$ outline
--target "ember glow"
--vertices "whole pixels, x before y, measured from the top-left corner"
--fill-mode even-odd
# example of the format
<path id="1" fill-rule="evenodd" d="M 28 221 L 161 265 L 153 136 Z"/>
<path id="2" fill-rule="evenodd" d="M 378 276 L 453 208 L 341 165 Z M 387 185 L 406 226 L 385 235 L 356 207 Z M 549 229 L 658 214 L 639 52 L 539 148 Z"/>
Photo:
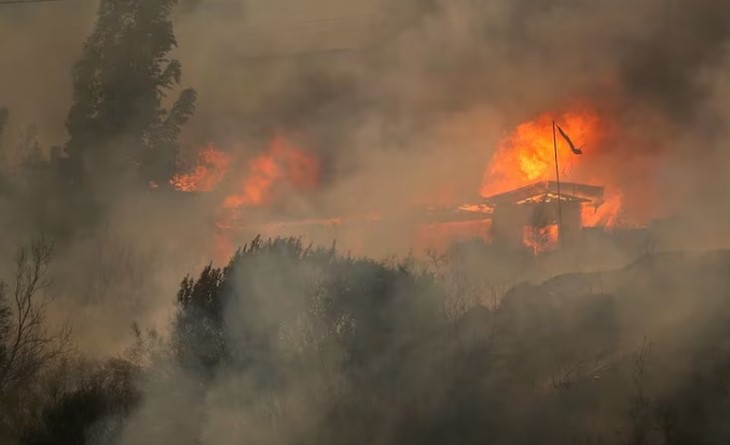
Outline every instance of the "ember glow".
<path id="1" fill-rule="evenodd" d="M 217 149 L 210 144 L 198 154 L 198 164 L 189 173 L 175 175 L 170 181 L 171 185 L 177 190 L 187 192 L 212 191 L 225 176 L 231 164 L 231 159 L 228 154 Z"/>

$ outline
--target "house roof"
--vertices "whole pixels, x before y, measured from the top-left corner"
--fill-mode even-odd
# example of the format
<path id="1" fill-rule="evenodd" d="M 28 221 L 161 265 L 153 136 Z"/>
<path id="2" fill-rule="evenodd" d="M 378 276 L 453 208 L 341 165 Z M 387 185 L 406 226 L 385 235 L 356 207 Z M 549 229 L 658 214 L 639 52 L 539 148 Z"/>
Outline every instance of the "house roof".
<path id="1" fill-rule="evenodd" d="M 516 205 L 534 202 L 548 202 L 558 199 L 557 181 L 542 181 L 507 192 L 486 197 L 484 202 L 488 205 L 495 207 L 501 205 Z M 604 194 L 604 187 L 568 182 L 560 182 L 560 200 L 572 202 L 590 202 L 595 205 L 599 205 L 603 202 Z"/>

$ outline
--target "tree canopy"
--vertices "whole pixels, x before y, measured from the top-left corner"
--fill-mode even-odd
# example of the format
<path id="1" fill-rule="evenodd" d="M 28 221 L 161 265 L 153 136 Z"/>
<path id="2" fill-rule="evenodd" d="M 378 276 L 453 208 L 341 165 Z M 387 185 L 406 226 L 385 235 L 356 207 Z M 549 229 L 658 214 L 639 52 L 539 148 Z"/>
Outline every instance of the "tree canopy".
<path id="1" fill-rule="evenodd" d="M 86 176 L 91 169 L 103 175 L 132 170 L 144 180 L 164 183 L 173 173 L 176 161 L 177 141 L 182 126 L 193 113 L 196 95 L 193 89 L 184 89 L 168 109 L 163 104 L 167 94 L 181 83 L 182 69 L 180 62 L 169 55 L 177 44 L 170 15 L 177 0 L 101 0 L 96 26 L 84 45 L 83 55 L 73 69 L 73 104 L 68 115 L 66 125 L 70 137 L 66 146 L 66 152 L 73 162 L 75 175 Z"/>

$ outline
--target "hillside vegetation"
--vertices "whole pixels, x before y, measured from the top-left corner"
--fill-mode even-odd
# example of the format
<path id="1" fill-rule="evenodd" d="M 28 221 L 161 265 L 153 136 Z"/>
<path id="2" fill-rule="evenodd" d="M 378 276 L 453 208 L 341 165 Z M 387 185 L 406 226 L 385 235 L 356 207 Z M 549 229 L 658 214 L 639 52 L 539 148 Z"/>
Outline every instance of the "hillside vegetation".
<path id="1" fill-rule="evenodd" d="M 103 443 L 230 443 L 241 440 L 262 444 L 483 443 L 720 444 L 730 440 L 726 419 L 730 416 L 730 252 L 653 254 L 621 269 L 602 273 L 560 275 L 539 285 L 515 285 L 496 305 L 465 304 L 445 274 L 437 275 L 412 263 L 383 263 L 364 258 L 341 257 L 334 249 L 308 248 L 296 239 L 255 240 L 236 254 L 224 269 L 209 267 L 182 281 L 170 336 L 136 328 L 138 343 L 126 356 L 108 363 L 77 365 L 77 372 L 38 376 L 35 385 L 56 387 L 52 397 L 40 397 L 36 416 L 22 422 L 22 444 Z M 3 413 L 12 407 L 21 398 L 4 398 Z"/>

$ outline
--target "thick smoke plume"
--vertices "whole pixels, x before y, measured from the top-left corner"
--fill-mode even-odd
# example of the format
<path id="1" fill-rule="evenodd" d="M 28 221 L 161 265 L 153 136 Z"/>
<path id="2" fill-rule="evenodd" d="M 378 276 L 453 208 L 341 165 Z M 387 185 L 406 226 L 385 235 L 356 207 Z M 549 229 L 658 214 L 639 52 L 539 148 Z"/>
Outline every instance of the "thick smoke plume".
<path id="1" fill-rule="evenodd" d="M 716 93 L 726 82 L 727 5 L 719 1 L 569 1 L 465 2 L 412 1 L 396 6 L 384 1 L 352 2 L 233 2 L 214 0 L 184 3 L 177 13 L 178 55 L 185 70 L 185 82 L 199 90 L 198 110 L 185 136 L 190 157 L 211 141 L 224 150 L 260 151 L 273 133 L 282 131 L 303 139 L 302 145 L 316 152 L 327 168 L 322 178 L 322 197 L 312 203 L 317 213 L 348 212 L 347 198 L 356 194 L 359 207 L 384 208 L 447 192 L 453 200 L 474 198 L 481 176 L 479 170 L 486 164 L 501 132 L 544 111 L 569 107 L 573 100 L 585 101 L 605 111 L 618 128 L 608 161 L 625 175 L 629 187 L 644 178 L 648 167 L 659 196 L 676 181 L 678 167 L 715 155 L 721 157 L 723 108 Z M 46 144 L 63 143 L 62 122 L 70 101 L 68 70 L 91 23 L 75 21 L 68 31 L 43 25 L 58 13 L 92 18 L 95 4 L 71 4 L 7 9 L 2 18 L 10 67 L 1 96 L 10 110 L 14 131 L 35 122 Z M 684 173 L 683 189 L 705 190 L 719 185 L 697 177 L 693 168 Z M 58 68 L 46 69 L 37 64 L 23 70 L 24 57 Z M 684 191 L 671 188 L 666 195 L 676 196 Z M 708 151 L 698 158 L 696 146 Z M 56 47 L 67 41 L 68 50 Z"/>

